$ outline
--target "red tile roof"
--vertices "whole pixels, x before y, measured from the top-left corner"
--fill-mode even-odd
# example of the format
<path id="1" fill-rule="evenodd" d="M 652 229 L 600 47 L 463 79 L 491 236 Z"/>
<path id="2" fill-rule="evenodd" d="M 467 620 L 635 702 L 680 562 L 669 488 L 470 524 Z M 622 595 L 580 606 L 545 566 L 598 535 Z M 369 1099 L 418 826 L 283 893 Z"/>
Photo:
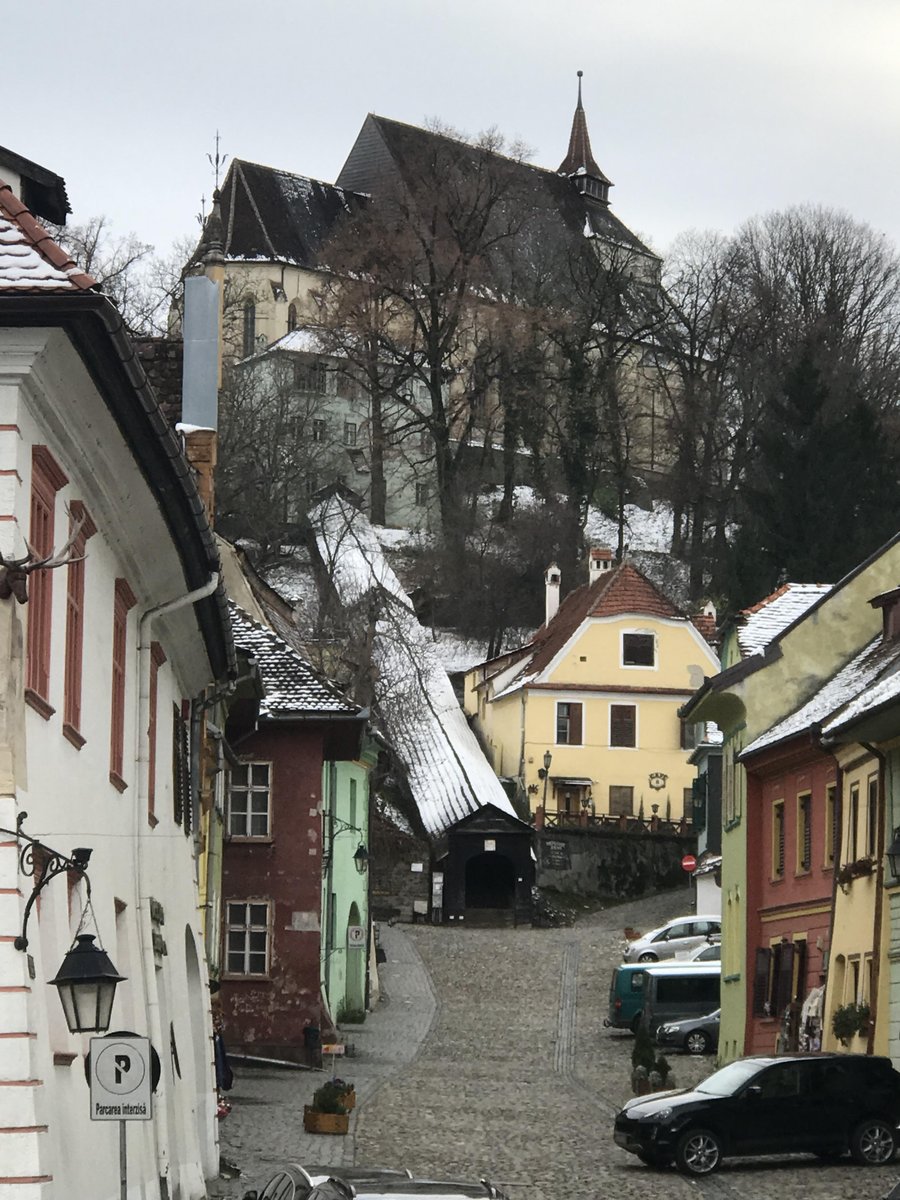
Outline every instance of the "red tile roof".
<path id="1" fill-rule="evenodd" d="M 534 654 L 523 666 L 523 671 L 532 674 L 542 671 L 569 640 L 584 620 L 590 617 L 606 617 L 630 614 L 668 618 L 684 618 L 685 614 L 670 602 L 653 583 L 637 570 L 631 563 L 626 562 L 603 574 L 591 584 L 576 589 L 567 596 L 552 621 L 537 631 L 533 640 Z"/>
<path id="2" fill-rule="evenodd" d="M 0 294 L 32 292 L 44 293 L 88 291 L 98 287 L 96 280 L 80 270 L 68 255 L 36 220 L 28 208 L 17 198 L 8 184 L 0 179 Z"/>

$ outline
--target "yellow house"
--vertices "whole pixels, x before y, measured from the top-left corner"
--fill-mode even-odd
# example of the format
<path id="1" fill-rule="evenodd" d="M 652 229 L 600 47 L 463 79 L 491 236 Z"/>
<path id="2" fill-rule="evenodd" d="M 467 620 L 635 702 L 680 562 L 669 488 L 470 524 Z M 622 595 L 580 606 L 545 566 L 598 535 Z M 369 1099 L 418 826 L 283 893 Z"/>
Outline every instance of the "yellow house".
<path id="1" fill-rule="evenodd" d="M 546 573 L 547 619 L 530 644 L 473 668 L 466 676 L 465 704 L 498 775 L 515 778 L 533 813 L 542 807 L 549 820 L 573 820 L 583 811 L 598 815 L 659 817 L 677 820 L 691 811 L 693 727 L 683 725 L 677 711 L 704 677 L 718 670 L 717 654 L 697 626 L 628 561 L 616 565 L 609 550 L 595 549 L 590 552 L 590 582 L 571 592 L 559 606 L 559 569 L 552 565 Z M 713 617 L 699 619 L 712 633 Z"/>

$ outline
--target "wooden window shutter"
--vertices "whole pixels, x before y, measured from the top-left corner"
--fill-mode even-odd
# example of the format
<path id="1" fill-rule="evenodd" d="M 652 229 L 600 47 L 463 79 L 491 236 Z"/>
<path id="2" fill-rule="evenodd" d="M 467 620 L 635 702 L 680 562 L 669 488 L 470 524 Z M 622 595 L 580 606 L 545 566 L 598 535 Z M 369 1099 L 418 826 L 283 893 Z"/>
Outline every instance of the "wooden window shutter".
<path id="1" fill-rule="evenodd" d="M 757 948 L 755 958 L 755 964 L 752 1001 L 752 1010 L 754 1015 L 761 1016 L 767 1015 L 766 1004 L 768 998 L 769 978 L 772 956 L 770 948 Z"/>
<path id="2" fill-rule="evenodd" d="M 568 740 L 570 744 L 578 745 L 582 745 L 582 703 L 569 703 L 569 735 Z"/>

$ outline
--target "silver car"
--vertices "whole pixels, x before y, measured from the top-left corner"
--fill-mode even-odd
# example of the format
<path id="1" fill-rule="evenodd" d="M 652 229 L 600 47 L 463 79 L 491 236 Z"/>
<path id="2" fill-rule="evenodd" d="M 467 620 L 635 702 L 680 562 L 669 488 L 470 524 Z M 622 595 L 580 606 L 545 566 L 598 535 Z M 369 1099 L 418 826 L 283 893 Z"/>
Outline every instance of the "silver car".
<path id="1" fill-rule="evenodd" d="M 624 962 L 652 962 L 687 954 L 721 932 L 721 918 L 716 915 L 677 917 L 664 925 L 626 944 L 624 955 Z"/>

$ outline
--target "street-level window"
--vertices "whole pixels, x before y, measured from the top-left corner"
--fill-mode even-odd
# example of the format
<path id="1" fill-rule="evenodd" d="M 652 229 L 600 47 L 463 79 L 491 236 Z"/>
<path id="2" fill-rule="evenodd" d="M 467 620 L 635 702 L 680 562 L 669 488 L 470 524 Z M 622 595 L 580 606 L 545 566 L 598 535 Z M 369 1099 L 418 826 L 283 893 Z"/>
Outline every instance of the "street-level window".
<path id="1" fill-rule="evenodd" d="M 633 800 L 634 790 L 633 786 L 617 785 L 609 785 L 609 797 L 610 813 L 617 816 L 626 815 L 632 815 L 634 810 L 634 804 Z"/>
<path id="2" fill-rule="evenodd" d="M 556 706 L 556 744 L 581 745 L 583 740 L 582 707 L 581 702 L 558 702 Z"/>
<path id="3" fill-rule="evenodd" d="M 622 665 L 633 666 L 654 667 L 655 663 L 655 638 L 653 634 L 624 633 L 622 639 Z"/>
<path id="4" fill-rule="evenodd" d="M 636 707 L 632 705 L 622 705 L 612 704 L 610 708 L 610 746 L 617 747 L 636 747 Z"/>
<path id="5" fill-rule="evenodd" d="M 257 902 L 239 902 L 229 901 L 227 905 L 226 938 L 226 969 L 229 974 L 265 976 L 268 972 L 269 932 L 269 905 L 267 901 Z"/>
<path id="6" fill-rule="evenodd" d="M 264 838 L 270 835 L 270 764 L 266 762 L 247 762 L 232 768 L 229 798 L 229 833 L 232 837 L 251 838 Z"/>

